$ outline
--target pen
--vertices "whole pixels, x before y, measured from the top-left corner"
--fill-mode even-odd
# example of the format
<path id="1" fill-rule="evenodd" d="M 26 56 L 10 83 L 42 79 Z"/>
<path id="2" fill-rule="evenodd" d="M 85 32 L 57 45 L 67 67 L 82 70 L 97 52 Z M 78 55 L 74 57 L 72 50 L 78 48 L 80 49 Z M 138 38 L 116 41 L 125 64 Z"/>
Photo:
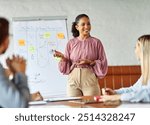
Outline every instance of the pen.
<path id="1" fill-rule="evenodd" d="M 54 54 L 55 52 L 54 48 L 53 50 L 52 48 L 50 51 L 51 54 Z"/>

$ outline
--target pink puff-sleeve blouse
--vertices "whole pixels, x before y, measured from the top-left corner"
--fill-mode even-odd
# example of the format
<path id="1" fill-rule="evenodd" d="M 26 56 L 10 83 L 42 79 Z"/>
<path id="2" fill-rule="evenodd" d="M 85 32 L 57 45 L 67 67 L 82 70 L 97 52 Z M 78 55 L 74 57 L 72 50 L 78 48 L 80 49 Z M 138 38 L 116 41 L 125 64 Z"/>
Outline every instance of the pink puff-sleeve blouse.
<path id="1" fill-rule="evenodd" d="M 88 68 L 92 70 L 95 74 L 97 77 L 102 78 L 106 75 L 108 67 L 107 61 L 104 49 L 102 44 L 100 40 L 96 38 L 92 37 L 90 37 L 83 41 L 82 41 L 78 39 L 80 38 L 76 37 L 72 39 L 67 43 L 66 50 L 64 55 L 67 60 L 61 60 L 59 63 L 59 68 L 60 72 L 67 75 L 76 67 L 76 63 L 80 61 L 78 60 L 84 59 L 88 59 L 93 61 L 93 60 L 95 61 L 95 65 L 94 66 L 86 65 L 82 66 L 82 68 Z"/>

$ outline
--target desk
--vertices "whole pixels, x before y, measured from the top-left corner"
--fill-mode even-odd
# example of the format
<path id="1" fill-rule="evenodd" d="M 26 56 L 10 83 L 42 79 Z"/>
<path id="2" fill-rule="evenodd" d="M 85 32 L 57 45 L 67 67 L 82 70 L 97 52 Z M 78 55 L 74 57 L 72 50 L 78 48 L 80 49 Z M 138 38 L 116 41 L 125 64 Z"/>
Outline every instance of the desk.
<path id="1" fill-rule="evenodd" d="M 115 108 L 117 107 L 122 103 L 118 102 L 108 102 L 104 103 L 98 102 L 94 102 L 94 97 L 92 96 L 86 96 L 82 97 L 82 100 L 76 100 L 66 101 L 50 102 L 46 103 L 48 104 L 40 105 L 32 105 L 28 107 L 32 108 Z M 84 101 L 85 100 L 89 101 L 88 100 L 92 101 L 93 102 L 85 104 L 83 103 Z"/>
<path id="2" fill-rule="evenodd" d="M 31 108 L 150 108 L 150 103 L 138 103 L 122 102 L 111 102 L 99 103 L 95 103 L 85 104 L 81 103 L 77 100 L 73 100 L 75 101 L 67 101 L 51 102 L 46 103 L 48 104 L 40 105 L 32 105 L 28 107 Z M 93 100 L 93 96 L 86 96 L 82 97 L 83 101 L 84 99 L 89 100 Z"/>

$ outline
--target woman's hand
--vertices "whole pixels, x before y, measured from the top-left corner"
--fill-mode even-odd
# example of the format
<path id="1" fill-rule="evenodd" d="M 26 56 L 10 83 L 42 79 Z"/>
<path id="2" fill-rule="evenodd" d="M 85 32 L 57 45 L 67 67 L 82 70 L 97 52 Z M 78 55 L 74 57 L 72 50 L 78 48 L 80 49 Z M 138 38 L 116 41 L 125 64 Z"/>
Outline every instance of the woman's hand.
<path id="1" fill-rule="evenodd" d="M 12 59 L 8 58 L 6 59 L 6 63 L 12 73 L 14 74 L 18 72 L 24 73 L 25 75 L 26 66 L 26 62 L 24 58 L 22 57 L 13 55 Z"/>
<path id="2" fill-rule="evenodd" d="M 66 60 L 66 58 L 65 58 L 63 53 L 60 52 L 55 50 L 54 53 L 54 55 L 52 56 L 57 57 L 63 59 L 61 60 Z"/>
<path id="3" fill-rule="evenodd" d="M 102 95 L 115 95 L 116 93 L 113 89 L 109 88 L 104 89 L 106 88 L 102 88 Z"/>
<path id="4" fill-rule="evenodd" d="M 10 70 L 11 69 L 5 69 L 5 74 L 9 79 L 10 75 L 14 75 L 13 74 Z"/>
<path id="5" fill-rule="evenodd" d="M 43 98 L 39 91 L 36 92 L 31 94 L 31 99 L 29 100 L 34 101 L 38 101 L 43 100 Z"/>
<path id="6" fill-rule="evenodd" d="M 95 65 L 95 61 L 92 61 L 88 59 L 80 59 L 78 63 L 77 62 L 77 66 L 82 65 L 92 65 L 90 66 Z"/>
<path id="7" fill-rule="evenodd" d="M 115 101 L 120 101 L 121 97 L 122 96 L 118 94 L 116 95 L 105 95 L 101 96 L 101 98 L 97 101 L 102 102 Z"/>
<path id="8" fill-rule="evenodd" d="M 55 50 L 54 53 L 54 57 L 58 57 L 63 58 L 64 57 L 63 53 L 60 52 Z"/>

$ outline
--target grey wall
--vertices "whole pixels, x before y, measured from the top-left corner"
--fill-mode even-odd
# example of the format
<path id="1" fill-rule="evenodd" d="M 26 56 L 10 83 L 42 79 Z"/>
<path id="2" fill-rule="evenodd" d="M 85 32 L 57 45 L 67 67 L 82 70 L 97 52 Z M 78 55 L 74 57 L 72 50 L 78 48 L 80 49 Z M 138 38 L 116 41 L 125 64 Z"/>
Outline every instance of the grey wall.
<path id="1" fill-rule="evenodd" d="M 134 54 L 134 49 L 135 43 L 138 37 L 144 34 L 150 33 L 150 9 L 149 4 L 150 6 L 150 0 L 0 0 L 0 16 L 3 16 L 7 18 L 11 21 L 12 17 L 24 17 L 47 16 L 67 16 L 68 20 L 68 24 L 69 38 L 73 37 L 72 36 L 70 31 L 72 23 L 77 15 L 81 13 L 85 13 L 88 14 L 91 20 L 92 28 L 91 35 L 96 37 L 100 39 L 104 46 L 107 56 L 109 65 L 131 65 L 138 64 Z M 13 52 L 13 42 L 11 38 L 10 47 L 6 55 L 8 55 Z M 12 29 L 10 26 L 10 33 L 12 33 Z"/>

